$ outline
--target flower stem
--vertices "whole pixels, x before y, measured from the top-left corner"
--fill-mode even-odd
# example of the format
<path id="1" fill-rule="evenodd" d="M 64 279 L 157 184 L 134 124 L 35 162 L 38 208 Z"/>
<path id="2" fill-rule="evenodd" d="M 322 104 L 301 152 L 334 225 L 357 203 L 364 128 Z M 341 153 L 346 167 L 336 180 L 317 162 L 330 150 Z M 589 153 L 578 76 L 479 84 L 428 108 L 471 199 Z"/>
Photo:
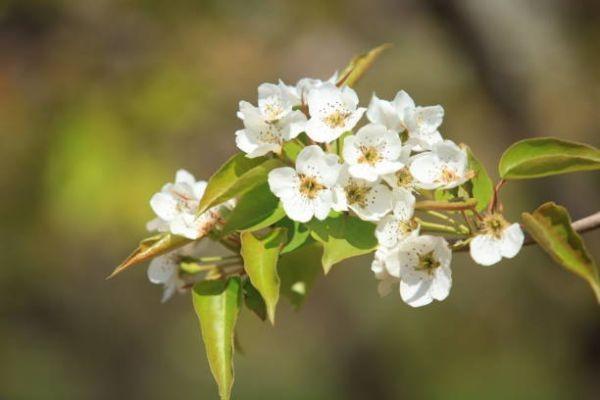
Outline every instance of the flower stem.
<path id="1" fill-rule="evenodd" d="M 465 234 L 458 229 L 458 228 L 451 226 L 421 220 L 420 218 L 415 218 L 423 230 L 428 231 L 448 233 L 460 235 Z"/>
<path id="2" fill-rule="evenodd" d="M 430 200 L 426 200 L 420 201 L 415 204 L 415 210 L 439 210 L 452 211 L 469 210 L 474 209 L 477 204 L 477 199 L 468 199 L 464 201 L 451 202 Z"/>

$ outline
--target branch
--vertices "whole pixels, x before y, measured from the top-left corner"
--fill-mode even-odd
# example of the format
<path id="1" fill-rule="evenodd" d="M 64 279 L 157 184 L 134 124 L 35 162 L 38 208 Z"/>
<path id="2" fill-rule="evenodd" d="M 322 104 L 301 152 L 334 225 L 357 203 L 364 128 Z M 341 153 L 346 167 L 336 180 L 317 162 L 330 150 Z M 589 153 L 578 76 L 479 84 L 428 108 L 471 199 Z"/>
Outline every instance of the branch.
<path id="1" fill-rule="evenodd" d="M 581 234 L 600 228 L 600 210 L 598 212 L 573 222 L 572 225 L 573 230 Z M 537 244 L 527 233 L 523 245 L 525 246 Z M 465 246 L 452 250 L 455 252 L 463 252 L 468 251 L 469 248 L 466 244 Z M 454 241 L 449 244 L 454 244 L 459 241 Z"/>

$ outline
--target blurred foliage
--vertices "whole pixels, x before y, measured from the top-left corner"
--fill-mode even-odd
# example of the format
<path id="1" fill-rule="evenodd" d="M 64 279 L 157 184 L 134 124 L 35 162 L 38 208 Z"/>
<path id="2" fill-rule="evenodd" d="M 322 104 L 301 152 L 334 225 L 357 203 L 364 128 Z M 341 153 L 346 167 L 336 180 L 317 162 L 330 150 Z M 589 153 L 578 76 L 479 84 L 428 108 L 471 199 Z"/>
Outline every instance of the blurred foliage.
<path id="1" fill-rule="evenodd" d="M 241 126 L 235 115 L 239 99 L 255 101 L 257 84 L 282 78 L 290 84 L 303 76 L 327 77 L 353 55 L 384 41 L 394 44 L 357 87 L 364 105 L 373 91 L 387 99 L 403 87 L 422 104 L 443 104 L 447 111 L 443 131 L 455 140 L 467 143 L 490 172 L 507 144 L 526 137 L 549 135 L 599 145 L 597 109 L 600 97 L 600 6 L 593 0 L 539 2 L 406 0 L 292 1 L 7 0 L 0 2 L 0 256 L 0 399 L 123 399 L 212 398 L 216 395 L 204 355 L 189 295 L 160 306 L 160 288 L 149 284 L 140 266 L 107 283 L 103 279 L 144 234 L 144 224 L 151 216 L 147 200 L 181 166 L 206 179 L 234 150 L 233 132 Z M 459 254 L 454 265 L 455 284 L 449 300 L 421 310 L 409 309 L 395 296 L 379 300 L 366 258 L 339 266 L 318 280 L 300 314 L 282 306 L 273 329 L 245 311 L 240 317 L 240 340 L 248 356 L 238 356 L 234 398 L 264 399 L 351 399 L 379 398 L 533 399 L 598 398 L 600 362 L 600 321 L 595 303 L 584 283 L 555 267 L 539 248 L 528 248 L 516 259 L 496 268 L 480 268 Z M 507 184 L 503 199 L 512 219 L 548 199 L 567 206 L 575 219 L 596 210 L 599 198 L 597 173 Z M 595 233 L 584 236 L 597 259 L 600 235 Z"/>

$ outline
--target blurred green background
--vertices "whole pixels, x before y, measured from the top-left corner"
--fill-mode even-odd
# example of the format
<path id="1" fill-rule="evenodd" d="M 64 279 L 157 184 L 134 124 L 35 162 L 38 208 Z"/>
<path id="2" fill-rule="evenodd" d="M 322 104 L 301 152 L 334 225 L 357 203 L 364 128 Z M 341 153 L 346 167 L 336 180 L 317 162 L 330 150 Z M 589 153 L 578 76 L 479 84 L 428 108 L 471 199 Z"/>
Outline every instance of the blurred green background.
<path id="1" fill-rule="evenodd" d="M 143 265 L 107 282 L 104 278 L 145 234 L 144 224 L 152 215 L 147 201 L 181 166 L 206 179 L 235 149 L 233 132 L 241 126 L 235 115 L 238 100 L 256 101 L 256 85 L 281 78 L 292 84 L 302 76 L 327 77 L 356 53 L 386 41 L 395 44 L 357 87 L 363 106 L 369 102 L 371 90 L 386 99 L 405 88 L 420 104 L 443 104 L 447 113 L 442 132 L 452 139 L 468 143 L 492 172 L 505 146 L 523 137 L 550 135 L 600 145 L 600 3 L 594 0 L 511 1 L 428 1 L 356 0 L 340 1 L 170 0 L 3 0 L 0 7 L 0 399 L 216 399 L 189 296 L 180 296 L 161 306 L 160 288 L 147 282 Z M 445 302 L 414 310 L 402 303 L 398 295 L 379 300 L 367 257 L 339 266 L 325 279 L 320 279 L 304 308 L 296 314 L 286 303 L 280 307 L 277 326 L 272 328 L 245 312 L 241 317 L 238 334 L 246 355 L 237 355 L 236 399 L 598 399 L 600 391 L 600 317 L 591 292 L 584 282 L 561 270 L 536 248 L 530 246 L 515 259 L 489 269 L 475 265 L 463 254 L 455 256 L 453 293 Z M 568 206 L 575 219 L 598 210 L 599 174 L 587 173 L 506 185 L 503 199 L 511 219 L 549 199 Z M 600 234 L 591 233 L 585 239 L 598 260 Z"/>

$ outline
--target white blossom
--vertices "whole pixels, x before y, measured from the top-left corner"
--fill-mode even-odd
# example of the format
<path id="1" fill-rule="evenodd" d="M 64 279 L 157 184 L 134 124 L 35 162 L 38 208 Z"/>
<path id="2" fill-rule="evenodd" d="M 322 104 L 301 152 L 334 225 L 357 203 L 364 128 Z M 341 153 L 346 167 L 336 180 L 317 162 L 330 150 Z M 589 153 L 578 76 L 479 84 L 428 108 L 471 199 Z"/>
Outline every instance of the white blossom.
<path id="1" fill-rule="evenodd" d="M 399 91 L 392 101 L 381 100 L 374 94 L 367 110 L 367 117 L 371 122 L 381 124 L 392 130 L 399 132 L 407 131 L 408 135 L 408 144 L 417 151 L 429 149 L 435 144 L 443 140 L 441 135 L 438 130 L 443 120 L 444 112 L 443 108 L 439 105 L 422 107 L 416 105 L 413 99 L 404 91 Z"/>
<path id="2" fill-rule="evenodd" d="M 269 173 L 268 182 L 271 190 L 281 201 L 287 216 L 293 220 L 301 222 L 307 222 L 314 217 L 323 221 L 328 215 L 334 204 L 334 195 L 333 191 L 342 165 L 338 163 L 338 157 L 333 154 L 327 154 L 317 145 L 304 147 L 297 157 L 295 168 L 285 167 L 274 169 Z"/>
<path id="3" fill-rule="evenodd" d="M 202 214 L 196 216 L 196 212 L 207 185 L 206 181 L 196 181 L 193 175 L 185 170 L 181 169 L 176 172 L 175 182 L 165 184 L 160 192 L 153 195 L 150 201 L 150 205 L 158 217 L 147 224 L 147 228 L 151 230 L 165 231 L 191 239 L 196 239 L 203 236 L 221 222 L 222 212 L 233 206 L 233 201 L 214 207 Z"/>
<path id="4" fill-rule="evenodd" d="M 414 210 L 416 198 L 409 190 L 403 189 L 396 189 L 393 194 L 394 199 L 393 206 L 393 213 L 384 217 L 377 225 L 375 232 L 376 237 L 380 247 L 393 248 L 408 237 L 418 235 L 419 231 L 419 226 L 413 219 Z"/>
<path id="5" fill-rule="evenodd" d="M 343 165 L 337 185 L 334 192 L 335 196 L 334 210 L 339 211 L 346 211 L 349 209 L 355 212 L 359 218 L 368 221 L 377 221 L 390 211 L 392 207 L 392 191 L 385 185 L 377 181 L 371 182 L 365 180 L 352 177 L 348 172 L 348 165 Z"/>
<path id="6" fill-rule="evenodd" d="M 270 152 L 280 153 L 282 148 L 283 143 L 296 137 L 304 128 L 306 117 L 301 111 L 292 111 L 289 105 L 289 109 L 276 103 L 273 96 L 266 98 L 270 103 L 266 105 L 262 103 L 262 110 L 246 102 L 240 102 L 240 110 L 238 114 L 241 118 L 244 125 L 244 129 L 236 131 L 236 144 L 238 148 L 247 154 L 247 157 L 252 158 L 262 156 Z"/>
<path id="7" fill-rule="evenodd" d="M 408 238 L 399 244 L 396 255 L 399 266 L 400 290 L 401 299 L 414 308 L 426 305 L 435 300 L 442 301 L 448 296 L 452 282 L 450 265 L 452 253 L 445 239 L 438 236 L 421 235 L 421 236 Z M 387 268 L 390 275 L 394 276 L 394 272 Z"/>
<path id="8" fill-rule="evenodd" d="M 349 164 L 349 171 L 352 176 L 370 181 L 375 181 L 381 176 L 393 173 L 397 171 L 405 165 L 400 160 L 402 145 L 399 135 L 383 126 L 378 124 L 369 124 L 359 129 L 356 134 L 345 138 L 343 146 L 343 156 L 346 163 Z"/>
<path id="9" fill-rule="evenodd" d="M 295 87 L 295 94 L 298 101 L 297 105 L 302 104 L 306 104 L 308 94 L 312 89 L 316 89 L 321 87 L 326 84 L 336 85 L 338 79 L 338 74 L 336 71 L 330 78 L 324 81 L 319 79 L 309 78 L 303 78 L 298 81 Z"/>
<path id="10" fill-rule="evenodd" d="M 352 130 L 361 118 L 366 109 L 358 106 L 358 96 L 354 90 L 346 86 L 339 88 L 331 83 L 326 83 L 316 88 L 311 89 L 307 95 L 307 101 L 310 118 L 306 124 L 306 133 L 313 140 L 317 142 L 330 142 L 338 138 L 342 133 Z"/>
<path id="11" fill-rule="evenodd" d="M 468 164 L 468 160 L 466 152 L 450 140 L 446 141 L 434 144 L 431 151 L 428 151 L 415 155 L 412 159 L 410 166 L 410 172 L 416 181 L 415 186 L 425 189 L 434 189 L 438 188 L 449 189 L 460 185 L 471 178 L 471 172 L 467 170 Z"/>
<path id="12" fill-rule="evenodd" d="M 513 258 L 520 250 L 524 241 L 524 233 L 518 223 L 509 224 L 500 214 L 492 214 L 485 217 L 482 223 L 481 233 L 475 236 L 470 243 L 470 255 L 476 263 L 486 266 L 492 265 L 500 261 L 503 257 L 508 258 Z"/>
<path id="13" fill-rule="evenodd" d="M 380 296 L 383 297 L 389 295 L 393 289 L 399 282 L 399 278 L 391 275 L 388 271 L 386 264 L 386 259 L 392 258 L 392 251 L 384 248 L 380 248 L 375 253 L 375 255 L 371 265 L 371 269 L 379 283 L 377 289 Z"/>

